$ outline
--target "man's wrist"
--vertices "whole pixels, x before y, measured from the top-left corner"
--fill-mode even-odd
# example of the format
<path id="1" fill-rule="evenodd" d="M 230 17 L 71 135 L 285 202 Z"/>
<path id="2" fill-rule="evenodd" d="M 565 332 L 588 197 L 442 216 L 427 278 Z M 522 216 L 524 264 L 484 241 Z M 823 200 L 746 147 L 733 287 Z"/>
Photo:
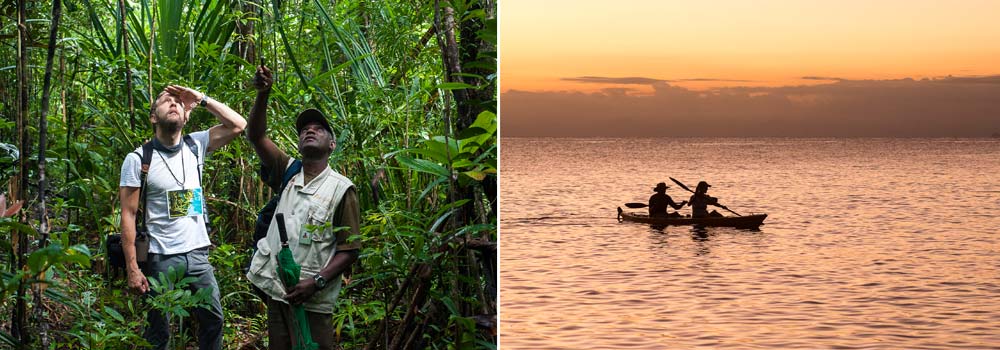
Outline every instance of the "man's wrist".
<path id="1" fill-rule="evenodd" d="M 317 274 L 313 276 L 314 282 L 315 280 L 317 290 L 321 290 L 324 289 L 327 285 L 327 280 L 323 277 L 321 273 L 317 273 Z"/>
<path id="2" fill-rule="evenodd" d="M 206 95 L 208 94 L 203 94 L 203 95 L 199 103 L 200 106 L 203 107 L 207 107 L 208 101 L 212 99 Z"/>

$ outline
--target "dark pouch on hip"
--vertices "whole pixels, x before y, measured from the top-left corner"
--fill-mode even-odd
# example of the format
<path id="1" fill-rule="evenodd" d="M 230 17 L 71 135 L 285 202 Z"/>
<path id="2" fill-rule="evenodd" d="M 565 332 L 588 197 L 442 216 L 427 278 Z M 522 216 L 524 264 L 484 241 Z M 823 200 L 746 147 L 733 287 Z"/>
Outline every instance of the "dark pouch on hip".
<path id="1" fill-rule="evenodd" d="M 135 240 L 136 261 L 139 263 L 144 263 L 148 261 L 149 241 L 149 235 L 145 232 L 137 232 Z"/>

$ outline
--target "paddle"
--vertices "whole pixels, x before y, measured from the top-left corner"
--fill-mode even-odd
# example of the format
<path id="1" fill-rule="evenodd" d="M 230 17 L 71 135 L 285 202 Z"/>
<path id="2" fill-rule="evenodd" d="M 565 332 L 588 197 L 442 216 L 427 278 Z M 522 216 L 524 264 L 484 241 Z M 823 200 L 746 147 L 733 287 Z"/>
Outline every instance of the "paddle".
<path id="1" fill-rule="evenodd" d="M 679 181 L 671 177 L 669 177 L 672 181 L 685 190 L 686 190 L 692 193 L 696 193 L 690 189 L 685 185 Z M 742 216 L 742 215 L 731 210 L 725 206 L 720 204 L 718 206 L 721 208 L 726 210 L 738 216 Z"/>
<path id="2" fill-rule="evenodd" d="M 669 177 L 672 181 L 683 189 L 692 193 L 696 193 L 694 191 L 690 189 L 685 185 L 679 181 L 671 177 Z"/>
<path id="3" fill-rule="evenodd" d="M 634 203 L 625 203 L 625 206 L 629 208 L 644 208 L 648 206 L 648 204 L 644 203 L 636 203 L 632 202 Z"/>

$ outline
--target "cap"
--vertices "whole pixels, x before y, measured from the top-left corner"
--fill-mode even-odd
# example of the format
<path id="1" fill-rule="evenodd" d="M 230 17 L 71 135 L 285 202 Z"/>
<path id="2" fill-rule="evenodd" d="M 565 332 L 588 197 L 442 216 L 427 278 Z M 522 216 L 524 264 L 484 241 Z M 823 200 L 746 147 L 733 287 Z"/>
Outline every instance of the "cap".
<path id="1" fill-rule="evenodd" d="M 301 133 L 301 131 L 308 123 L 315 122 L 319 124 L 332 135 L 333 133 L 332 129 L 325 116 L 322 112 L 314 108 L 310 108 L 303 111 L 298 114 L 295 125 L 297 133 Z"/>
<path id="2" fill-rule="evenodd" d="M 708 183 L 704 181 L 700 181 L 697 186 L 695 191 L 703 189 L 707 191 L 709 187 L 712 187 Z"/>
<path id="3" fill-rule="evenodd" d="M 669 187 L 663 182 L 659 183 L 658 183 L 654 189 L 653 188 L 654 192 L 662 190 L 665 190 Z"/>

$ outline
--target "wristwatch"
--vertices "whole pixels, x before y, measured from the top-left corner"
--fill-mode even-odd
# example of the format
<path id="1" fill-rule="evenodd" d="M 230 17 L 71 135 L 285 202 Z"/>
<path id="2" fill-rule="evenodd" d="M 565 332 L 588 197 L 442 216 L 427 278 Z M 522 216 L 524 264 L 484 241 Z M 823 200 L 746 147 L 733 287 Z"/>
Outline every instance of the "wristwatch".
<path id="1" fill-rule="evenodd" d="M 322 290 L 326 287 L 327 283 L 326 279 L 321 276 L 323 275 L 319 274 L 319 273 L 312 277 L 315 281 L 318 290 Z"/>
<path id="2" fill-rule="evenodd" d="M 200 106 L 202 107 L 206 107 L 209 99 L 210 98 L 206 95 L 208 94 L 203 94 L 203 96 L 199 103 Z"/>

